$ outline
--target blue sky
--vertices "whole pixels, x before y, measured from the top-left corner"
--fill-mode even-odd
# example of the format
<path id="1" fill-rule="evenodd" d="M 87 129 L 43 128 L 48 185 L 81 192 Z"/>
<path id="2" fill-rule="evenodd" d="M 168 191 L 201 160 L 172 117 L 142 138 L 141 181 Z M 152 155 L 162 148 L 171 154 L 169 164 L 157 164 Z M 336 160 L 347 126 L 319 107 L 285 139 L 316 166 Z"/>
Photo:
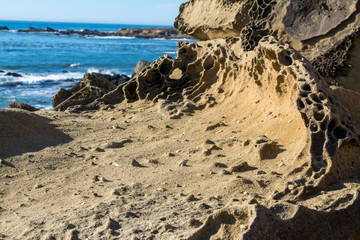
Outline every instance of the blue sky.
<path id="1" fill-rule="evenodd" d="M 130 24 L 167 25 L 172 25 L 178 13 L 179 6 L 188 0 L 99 0 L 12 0 L 1 1 L 0 16 L 0 20 L 18 20 L 41 21 L 76 22 L 107 23 Z"/>

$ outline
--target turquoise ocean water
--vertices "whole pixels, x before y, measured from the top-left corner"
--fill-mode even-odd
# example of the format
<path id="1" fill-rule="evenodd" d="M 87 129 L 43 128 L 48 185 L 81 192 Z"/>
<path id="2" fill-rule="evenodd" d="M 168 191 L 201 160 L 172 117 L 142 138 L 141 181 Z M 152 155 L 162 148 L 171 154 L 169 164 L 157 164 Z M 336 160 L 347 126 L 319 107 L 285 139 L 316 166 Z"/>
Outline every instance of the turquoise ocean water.
<path id="1" fill-rule="evenodd" d="M 26 103 L 42 109 L 52 109 L 51 98 L 61 87 L 69 88 L 81 80 L 84 74 L 92 72 L 125 74 L 130 76 L 138 61 L 143 60 L 152 61 L 165 54 L 176 57 L 176 43 L 180 40 L 150 39 L 144 39 L 113 37 L 57 36 L 52 33 L 17 33 L 16 30 L 31 27 L 43 29 L 49 27 L 59 30 L 79 30 L 84 29 L 104 31 L 116 31 L 120 28 L 147 27 L 160 27 L 158 26 L 124 25 L 116 24 L 63 23 L 39 22 L 6 21 L 0 20 L 0 26 L 7 26 L 10 31 L 0 31 L 0 108 L 6 108 L 10 102 L 17 101 Z M 23 77 L 4 76 L 9 72 L 14 72 L 19 74 Z"/>

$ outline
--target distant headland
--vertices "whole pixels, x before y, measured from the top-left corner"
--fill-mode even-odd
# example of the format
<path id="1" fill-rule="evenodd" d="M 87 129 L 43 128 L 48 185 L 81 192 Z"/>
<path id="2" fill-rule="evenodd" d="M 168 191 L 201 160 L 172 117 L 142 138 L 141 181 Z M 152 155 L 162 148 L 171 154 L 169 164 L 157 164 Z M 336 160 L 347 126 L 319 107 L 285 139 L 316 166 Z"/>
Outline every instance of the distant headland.
<path id="1" fill-rule="evenodd" d="M 193 39 L 189 35 L 181 33 L 177 30 L 173 28 L 121 28 L 115 32 L 109 32 L 94 30 L 83 29 L 79 30 L 59 30 L 48 27 L 43 29 L 39 28 L 30 27 L 26 29 L 15 30 L 16 32 L 23 33 L 54 33 L 58 35 L 75 35 L 86 36 L 109 37 L 129 37 L 150 39 L 151 38 L 177 39 L 184 39 L 182 38 Z M 0 30 L 4 30 L 6 31 L 11 30 L 6 26 L 0 26 Z"/>

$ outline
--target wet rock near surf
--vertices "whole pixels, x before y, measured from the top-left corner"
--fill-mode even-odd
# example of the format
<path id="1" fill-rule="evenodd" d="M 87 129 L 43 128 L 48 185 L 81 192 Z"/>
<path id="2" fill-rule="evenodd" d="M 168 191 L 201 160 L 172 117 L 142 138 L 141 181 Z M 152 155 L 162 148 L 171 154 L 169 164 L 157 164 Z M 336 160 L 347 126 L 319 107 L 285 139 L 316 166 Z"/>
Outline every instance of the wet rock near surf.
<path id="1" fill-rule="evenodd" d="M 17 32 L 24 33 L 34 33 L 49 32 L 58 32 L 58 31 L 49 27 L 44 28 L 46 29 L 42 29 L 31 27 L 26 28 L 28 29 L 23 29 L 17 30 Z"/>
<path id="2" fill-rule="evenodd" d="M 6 26 L 0 26 L 0 31 L 7 31 L 10 29 Z"/>
<path id="3" fill-rule="evenodd" d="M 128 76 L 124 75 L 113 74 L 113 75 L 95 73 L 91 73 L 85 75 L 81 81 L 69 90 L 61 88 L 54 96 L 52 100 L 53 105 L 56 110 L 66 110 L 68 107 L 76 105 L 84 105 L 92 102 L 97 99 L 101 97 L 105 94 L 113 90 L 119 85 L 131 79 Z"/>
<path id="4" fill-rule="evenodd" d="M 6 76 L 15 77 L 22 77 L 22 75 L 18 73 L 14 72 L 8 72 L 4 75 Z"/>

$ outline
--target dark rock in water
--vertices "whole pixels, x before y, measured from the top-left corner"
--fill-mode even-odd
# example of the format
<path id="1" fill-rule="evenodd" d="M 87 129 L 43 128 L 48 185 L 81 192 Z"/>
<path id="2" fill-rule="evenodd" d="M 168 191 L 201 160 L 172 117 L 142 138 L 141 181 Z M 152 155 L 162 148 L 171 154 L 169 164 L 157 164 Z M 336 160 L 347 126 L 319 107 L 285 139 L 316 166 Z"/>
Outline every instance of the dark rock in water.
<path id="1" fill-rule="evenodd" d="M 30 27 L 28 29 L 22 30 L 23 29 L 19 30 L 18 31 L 18 32 L 25 33 L 36 33 L 51 32 L 57 32 L 59 31 L 49 27 L 44 28 L 46 29 L 41 29 Z"/>
<path id="2" fill-rule="evenodd" d="M 0 73 L 4 73 L 4 71 L 2 70 L 0 70 Z"/>
<path id="3" fill-rule="evenodd" d="M 97 99 L 101 97 L 105 94 L 115 89 L 116 85 L 112 83 L 108 78 L 107 80 L 107 75 L 100 74 L 96 73 L 85 74 L 81 81 L 72 88 L 70 90 L 66 90 L 62 88 L 54 96 L 52 100 L 53 105 L 56 110 L 66 110 L 68 107 L 78 105 L 85 105 L 92 102 Z"/>
<path id="4" fill-rule="evenodd" d="M 43 29 L 39 29 L 31 27 L 27 28 L 29 29 L 24 30 L 20 30 L 17 32 L 43 32 L 44 30 Z"/>
<path id="5" fill-rule="evenodd" d="M 21 109 L 33 112 L 36 111 L 40 110 L 36 108 L 24 103 L 18 102 L 11 102 L 13 103 L 9 103 L 9 107 L 12 108 Z"/>
<path id="6" fill-rule="evenodd" d="M 136 76 L 137 75 L 145 68 L 149 66 L 150 66 L 151 62 L 146 61 L 142 60 L 143 61 L 139 61 L 136 66 L 132 75 L 132 77 Z"/>
<path id="7" fill-rule="evenodd" d="M 4 75 L 6 76 L 18 77 L 22 77 L 23 76 L 17 73 L 11 72 L 9 72 Z"/>
<path id="8" fill-rule="evenodd" d="M 4 31 L 9 30 L 8 27 L 4 26 L 0 26 L 0 30 L 6 30 Z"/>
<path id="9" fill-rule="evenodd" d="M 93 30 L 83 29 L 79 31 L 75 30 L 67 30 L 61 31 L 48 27 L 44 29 L 39 29 L 31 27 L 27 29 L 22 29 L 17 32 L 24 33 L 33 33 L 52 32 L 56 35 L 69 35 L 92 36 L 106 37 L 111 36 L 119 37 L 123 36 L 125 37 L 148 38 L 164 38 L 168 39 L 185 38 L 192 38 L 187 35 L 182 33 L 177 30 L 173 28 L 142 28 L 130 29 L 122 28 L 117 31 L 119 32 L 102 32 L 97 30 Z M 6 27 L 0 27 L 0 30 L 10 30 Z"/>
<path id="10" fill-rule="evenodd" d="M 47 32 L 58 32 L 58 31 L 52 28 L 48 27 L 46 27 L 45 30 Z"/>

